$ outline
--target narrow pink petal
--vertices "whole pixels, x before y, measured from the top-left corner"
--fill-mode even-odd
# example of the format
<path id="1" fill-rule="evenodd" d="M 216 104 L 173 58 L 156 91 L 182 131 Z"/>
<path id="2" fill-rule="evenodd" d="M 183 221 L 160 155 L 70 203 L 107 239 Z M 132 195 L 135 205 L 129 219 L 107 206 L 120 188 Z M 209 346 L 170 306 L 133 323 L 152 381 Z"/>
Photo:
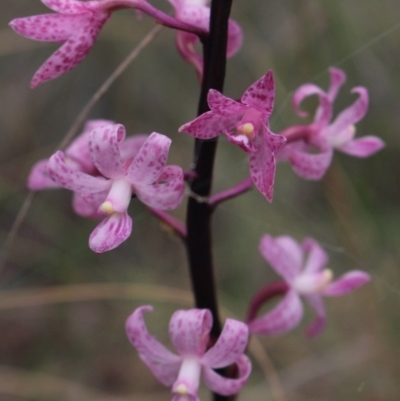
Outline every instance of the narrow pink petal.
<path id="1" fill-rule="evenodd" d="M 327 94 L 328 94 L 329 99 L 333 102 L 334 101 L 336 97 L 338 92 L 346 80 L 346 76 L 343 70 L 334 67 L 330 67 L 332 68 L 329 68 L 330 80 L 330 86 Z"/>
<path id="2" fill-rule="evenodd" d="M 304 84 L 297 89 L 294 94 L 292 100 L 292 104 L 295 111 L 300 117 L 307 117 L 308 113 L 303 111 L 299 109 L 301 102 L 307 97 L 314 95 L 318 95 L 319 99 L 319 104 L 314 120 L 315 123 L 322 127 L 326 126 L 332 118 L 333 110 L 333 106 L 331 101 L 326 93 L 321 89 L 317 86 L 313 84 Z"/>
<path id="3" fill-rule="evenodd" d="M 126 322 L 126 332 L 129 339 L 132 344 L 137 350 L 142 360 L 149 368 L 158 380 L 163 384 L 170 387 L 176 379 L 179 371 L 181 358 L 175 355 L 160 343 L 152 336 L 148 333 L 143 317 L 143 312 L 151 311 L 153 308 L 150 306 L 143 306 L 136 309 L 128 318 Z"/>
<path id="4" fill-rule="evenodd" d="M 239 50 L 242 45 L 243 41 L 243 35 L 242 30 L 239 24 L 234 21 L 230 19 L 228 23 L 228 34 L 227 53 L 227 57 L 232 57 Z"/>
<path id="5" fill-rule="evenodd" d="M 84 3 L 80 1 L 74 0 L 41 0 L 45 5 L 54 11 L 57 12 L 64 14 L 77 14 L 85 12 L 87 9 L 87 5 Z"/>
<path id="6" fill-rule="evenodd" d="M 357 93 L 359 96 L 357 100 L 350 106 L 344 110 L 339 114 L 331 125 L 327 128 L 326 135 L 334 138 L 335 134 L 339 134 L 345 129 L 349 126 L 355 124 L 363 118 L 366 114 L 368 107 L 369 99 L 368 95 L 368 91 L 363 87 L 356 87 L 352 89 L 351 93 Z"/>
<path id="7" fill-rule="evenodd" d="M 275 84 L 273 76 L 272 71 L 268 71 L 266 74 L 250 86 L 244 93 L 241 99 L 241 102 L 246 105 L 253 107 L 263 113 L 267 118 L 271 115 L 273 108 L 274 104 L 275 90 Z"/>
<path id="8" fill-rule="evenodd" d="M 367 283 L 371 280 L 371 276 L 367 273 L 359 270 L 355 270 L 347 273 L 342 276 L 329 285 L 323 292 L 323 296 L 340 296 L 351 292 Z"/>
<path id="9" fill-rule="evenodd" d="M 292 329 L 298 325 L 303 315 L 303 306 L 299 296 L 294 290 L 289 290 L 281 302 L 269 312 L 258 318 L 248 323 L 250 334 L 261 334 L 273 336 L 284 333 Z"/>
<path id="10" fill-rule="evenodd" d="M 198 36 L 187 32 L 181 31 L 176 31 L 175 41 L 177 49 L 182 58 L 194 66 L 199 76 L 201 77 L 203 69 L 203 58 L 197 53 L 195 45 L 199 42 Z"/>
<path id="11" fill-rule="evenodd" d="M 210 89 L 207 96 L 207 101 L 210 108 L 217 114 L 225 116 L 231 116 L 237 114 L 243 113 L 249 108 L 232 99 L 225 96 L 218 91 L 213 89 Z"/>
<path id="12" fill-rule="evenodd" d="M 218 394 L 225 396 L 233 395 L 239 392 L 241 388 L 245 385 L 251 372 L 251 363 L 249 359 L 245 355 L 241 355 L 236 362 L 236 365 L 238 369 L 238 377 L 234 379 L 229 379 L 224 377 L 220 375 L 209 367 L 203 367 L 203 374 L 204 380 L 206 384 L 210 389 Z"/>
<path id="13" fill-rule="evenodd" d="M 243 115 L 240 114 L 236 115 L 236 114 L 224 116 L 218 114 L 213 111 L 210 111 L 203 114 L 190 122 L 185 124 L 179 128 L 179 132 L 185 132 L 197 138 L 204 139 L 210 139 L 224 133 L 231 128 L 233 128 Z"/>
<path id="14" fill-rule="evenodd" d="M 343 152 L 352 156 L 363 158 L 368 157 L 372 155 L 380 150 L 385 147 L 385 143 L 380 138 L 373 136 L 364 136 L 364 137 L 350 141 L 339 147 L 337 149 Z"/>
<path id="15" fill-rule="evenodd" d="M 9 24 L 17 33 L 25 37 L 36 40 L 53 42 L 57 43 L 66 41 L 78 30 L 80 30 L 82 25 L 86 25 L 88 19 L 88 15 L 73 15 L 51 14 L 44 14 L 29 17 L 14 19 Z"/>
<path id="16" fill-rule="evenodd" d="M 119 148 L 125 137 L 125 128 L 119 124 L 107 125 L 97 128 L 90 132 L 89 137 L 89 149 L 94 164 L 99 171 L 106 177 L 116 179 L 123 177 L 125 174 L 123 163 L 120 153 Z"/>
<path id="17" fill-rule="evenodd" d="M 311 238 L 307 238 L 303 241 L 302 246 L 304 252 L 308 252 L 308 256 L 303 272 L 305 274 L 309 274 L 316 273 L 320 271 L 325 267 L 328 262 L 328 256 L 327 254 L 317 241 Z"/>
<path id="18" fill-rule="evenodd" d="M 313 154 L 295 149 L 294 147 L 290 152 L 289 159 L 293 169 L 297 174 L 303 178 L 311 180 L 317 180 L 321 179 L 326 172 L 331 163 L 332 158 L 333 154 L 333 150 L 330 148 L 318 154 Z"/>
<path id="19" fill-rule="evenodd" d="M 250 155 L 250 174 L 256 187 L 266 198 L 271 203 L 273 196 L 273 188 L 275 177 L 276 163 L 274 153 L 278 151 L 284 144 L 287 140 L 282 136 L 273 134 L 267 127 L 263 127 L 262 132 L 255 141 L 255 145 L 258 150 Z"/>
<path id="20" fill-rule="evenodd" d="M 119 148 L 121 159 L 125 162 L 134 158 L 138 154 L 140 149 L 146 141 L 150 135 L 144 134 L 139 134 L 127 138 L 121 143 L 119 144 Z"/>
<path id="21" fill-rule="evenodd" d="M 205 354 L 201 359 L 201 363 L 206 366 L 211 368 L 216 369 L 231 365 L 233 363 L 243 354 L 246 348 L 248 340 L 248 328 L 245 323 L 231 319 L 227 319 L 222 331 L 217 341 Z"/>
<path id="22" fill-rule="evenodd" d="M 31 89 L 42 83 L 52 79 L 56 78 L 72 69 L 82 61 L 89 52 L 101 28 L 109 17 L 108 13 L 102 15 L 90 16 L 85 16 L 75 34 L 68 39 L 56 52 L 52 54 L 38 70 L 32 79 L 31 84 Z M 80 15 L 73 17 L 81 19 L 84 17 Z"/>
<path id="23" fill-rule="evenodd" d="M 326 313 L 324 303 L 321 295 L 308 295 L 304 297 L 310 305 L 315 311 L 317 316 L 314 320 L 308 327 L 306 330 L 306 335 L 309 337 L 314 337 L 320 334 L 324 330 L 326 323 Z"/>
<path id="24" fill-rule="evenodd" d="M 47 166 L 49 177 L 59 185 L 70 190 L 81 193 L 91 193 L 104 191 L 110 187 L 110 182 L 102 178 L 91 176 L 80 171 L 74 170 L 67 165 L 63 152 L 57 151 L 48 161 Z"/>
<path id="25" fill-rule="evenodd" d="M 184 196 L 184 175 L 182 169 L 178 166 L 174 166 L 170 165 L 165 167 L 162 172 L 156 183 L 152 185 L 142 185 L 138 184 L 134 186 L 134 191 L 137 196 L 143 203 L 152 208 L 162 210 L 169 210 L 174 209 L 181 204 Z"/>
<path id="26" fill-rule="evenodd" d="M 154 132 L 153 132 L 144 143 L 130 165 L 127 172 L 126 179 L 134 185 L 136 184 L 141 185 L 152 184 L 159 178 L 166 164 L 168 156 L 169 148 L 171 144 L 171 139 L 164 135 Z"/>
<path id="27" fill-rule="evenodd" d="M 206 309 L 191 309 L 189 310 L 180 310 L 174 313 L 170 321 L 169 332 L 171 340 L 175 348 L 181 356 L 190 355 L 201 357 L 204 353 L 208 343 L 209 335 L 212 325 L 212 316 L 210 311 Z"/>
<path id="28" fill-rule="evenodd" d="M 264 235 L 261 239 L 259 246 L 259 249 L 262 255 L 270 264 L 277 274 L 279 274 L 289 285 L 300 272 L 303 260 L 303 251 L 297 242 L 290 237 L 286 236 L 281 236 L 274 239 L 274 238 L 268 235 Z"/>
<path id="29" fill-rule="evenodd" d="M 48 173 L 47 166 L 48 159 L 43 159 L 34 164 L 29 174 L 27 181 L 27 187 L 31 190 L 39 190 L 51 188 L 58 188 L 60 184 L 58 184 L 50 178 Z"/>
<path id="30" fill-rule="evenodd" d="M 126 212 L 120 213 L 114 212 L 106 218 L 94 229 L 89 238 L 89 246 L 95 253 L 102 253 L 116 248 L 130 236 L 132 229 L 132 220 Z"/>

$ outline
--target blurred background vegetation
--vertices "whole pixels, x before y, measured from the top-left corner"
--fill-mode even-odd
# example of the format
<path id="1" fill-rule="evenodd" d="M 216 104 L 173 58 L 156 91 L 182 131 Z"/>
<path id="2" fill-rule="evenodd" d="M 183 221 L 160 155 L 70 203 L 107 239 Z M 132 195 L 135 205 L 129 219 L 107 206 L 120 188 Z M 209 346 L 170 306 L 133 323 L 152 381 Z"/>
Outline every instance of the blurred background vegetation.
<path id="1" fill-rule="evenodd" d="M 356 159 L 337 153 L 327 176 L 320 182 L 307 182 L 296 176 L 287 164 L 278 167 L 273 204 L 268 204 L 256 190 L 219 207 L 214 218 L 216 273 L 221 304 L 243 319 L 249 299 L 264 284 L 277 278 L 257 251 L 261 234 L 290 235 L 300 240 L 308 235 L 319 240 L 330 254 L 330 266 L 337 275 L 354 268 L 366 269 L 374 278 L 371 284 L 351 295 L 326 301 L 329 317 L 327 330 L 313 341 L 305 338 L 303 329 L 313 316 L 309 309 L 300 328 L 277 338 L 259 338 L 271 361 L 266 382 L 258 363 L 254 361 L 254 375 L 240 397 L 247 400 L 367 401 L 399 399 L 400 351 L 399 347 L 400 317 L 400 210 L 398 206 L 400 191 L 400 2 L 396 0 L 345 0 L 329 1 L 307 0 L 234 0 L 232 15 L 241 25 L 245 34 L 243 48 L 228 64 L 225 93 L 235 99 L 268 69 L 273 69 L 277 83 L 276 106 L 270 125 L 275 132 L 298 121 L 290 105 L 291 94 L 300 84 L 311 81 L 326 89 L 329 65 L 343 68 L 349 78 L 335 105 L 339 111 L 356 99 L 348 91 L 361 84 L 370 90 L 369 114 L 356 126 L 359 136 L 371 134 L 383 137 L 388 147 L 369 159 Z M 154 303 L 155 311 L 147 316 L 150 328 L 160 340 L 168 342 L 166 329 L 171 313 L 178 307 L 190 307 L 190 290 L 184 249 L 180 240 L 172 236 L 138 203 L 132 202 L 130 213 L 134 220 L 133 235 L 119 249 L 97 256 L 87 246 L 88 237 L 97 222 L 76 217 L 71 208 L 71 194 L 66 189 L 39 192 L 9 250 L 0 277 L 0 400 L 170 400 L 169 389 L 164 389 L 146 369 L 125 337 L 124 320 L 139 304 Z M 0 243 L 2 247 L 28 192 L 24 185 L 32 163 L 51 154 L 91 96 L 131 50 L 155 26 L 151 18 L 136 19 L 132 11 L 118 11 L 106 25 L 90 54 L 75 70 L 32 91 L 28 86 L 33 73 L 58 46 L 31 41 L 15 35 L 6 24 L 14 18 L 49 12 L 39 0 L 2 0 L 0 6 Z M 126 71 L 94 109 L 89 118 L 105 118 L 124 124 L 129 134 L 161 132 L 174 139 L 169 162 L 190 168 L 193 140 L 176 129 L 195 116 L 199 89 L 194 70 L 181 60 L 174 46 L 174 31 L 165 29 Z M 221 138 L 217 156 L 214 191 L 225 189 L 246 177 L 248 166 L 246 155 Z M 167 12 L 171 8 L 165 0 L 152 1 Z M 184 220 L 184 204 L 173 215 Z M 310 100 L 304 105 L 312 111 L 317 102 Z M 166 292 L 152 286 L 169 286 Z M 205 390 L 201 399 L 210 397 Z"/>

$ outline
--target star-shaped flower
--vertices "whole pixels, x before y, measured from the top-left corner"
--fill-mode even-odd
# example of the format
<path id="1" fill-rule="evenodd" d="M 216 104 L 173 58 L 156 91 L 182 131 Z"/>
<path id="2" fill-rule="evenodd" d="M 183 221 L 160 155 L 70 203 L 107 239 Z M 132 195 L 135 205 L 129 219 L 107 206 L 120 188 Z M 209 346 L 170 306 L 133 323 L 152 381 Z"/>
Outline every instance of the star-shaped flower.
<path id="1" fill-rule="evenodd" d="M 236 394 L 245 384 L 251 372 L 251 364 L 249 360 L 244 354 L 248 339 L 248 330 L 246 324 L 232 319 L 227 319 L 221 334 L 217 341 L 211 348 L 207 349 L 212 322 L 211 311 L 196 309 L 176 311 L 170 321 L 169 332 L 172 343 L 179 355 L 171 352 L 148 333 L 143 317 L 143 312 L 152 310 L 152 306 L 142 306 L 135 310 L 126 323 L 126 330 L 129 339 L 138 351 L 140 357 L 159 381 L 166 386 L 172 386 L 173 401 L 199 401 L 197 394 L 201 375 L 211 391 L 226 396 Z M 226 378 L 218 374 L 214 369 L 224 368 L 233 364 L 237 365 L 238 373 L 237 378 L 233 379 Z"/>
<path id="2" fill-rule="evenodd" d="M 179 21 L 158 10 L 145 0 L 94 0 L 85 2 L 76 0 L 41 0 L 46 6 L 56 12 L 55 14 L 47 14 L 15 19 L 9 25 L 19 34 L 28 38 L 36 40 L 59 43 L 64 43 L 57 51 L 48 58 L 35 74 L 31 82 L 31 88 L 49 80 L 56 78 L 72 69 L 80 63 L 90 51 L 102 27 L 110 17 L 113 11 L 124 8 L 131 8 L 146 13 L 165 25 L 179 29 L 198 29 L 190 25 Z"/>
<path id="3" fill-rule="evenodd" d="M 300 245 L 290 237 L 282 236 L 275 238 L 265 234 L 260 241 L 260 251 L 276 272 L 285 280 L 288 289 L 284 298 L 274 309 L 264 315 L 249 322 L 250 333 L 257 334 L 276 335 L 289 331 L 299 323 L 303 315 L 302 296 L 315 311 L 317 316 L 313 323 L 309 326 L 306 332 L 308 336 L 314 336 L 318 334 L 324 329 L 326 322 L 326 313 L 323 301 L 324 296 L 332 297 L 339 296 L 349 293 L 368 282 L 370 278 L 369 274 L 358 270 L 351 271 L 333 281 L 333 274 L 331 270 L 324 268 L 328 260 L 327 254 L 315 240 L 308 238 Z"/>
<path id="4" fill-rule="evenodd" d="M 327 92 L 313 84 L 304 84 L 295 91 L 293 98 L 293 105 L 296 112 L 300 117 L 307 117 L 307 113 L 300 110 L 299 106 L 304 99 L 312 95 L 318 95 L 319 103 L 313 122 L 308 125 L 300 125 L 289 127 L 281 132 L 288 140 L 287 144 L 277 155 L 278 160 L 289 161 L 297 174 L 304 178 L 315 180 L 319 179 L 324 175 L 332 160 L 334 149 L 353 156 L 362 158 L 370 156 L 384 147 L 384 143 L 380 138 L 373 136 L 366 136 L 359 139 L 354 139 L 356 130 L 354 125 L 364 117 L 368 108 L 368 93 L 365 87 L 354 87 L 351 92 L 359 95 L 358 99 L 350 106 L 344 110 L 331 122 L 333 114 L 333 105 L 340 88 L 346 80 L 346 76 L 342 70 L 335 68 L 330 68 L 330 86 Z"/>
<path id="5" fill-rule="evenodd" d="M 50 178 L 59 185 L 78 193 L 89 202 L 99 205 L 98 212 L 106 217 L 95 229 L 89 237 L 89 247 L 96 252 L 101 253 L 115 248 L 128 238 L 132 229 L 132 221 L 126 212 L 133 194 L 148 206 L 155 209 L 166 210 L 175 208 L 183 201 L 184 179 L 182 170 L 179 166 L 166 165 L 171 140 L 162 134 L 152 133 L 140 148 L 135 157 L 126 160 L 120 150 L 125 136 L 125 128 L 121 125 L 101 126 L 89 133 L 89 150 L 91 158 L 96 168 L 102 176 L 93 176 L 72 168 L 68 164 L 64 153 L 60 151 L 54 154 L 47 163 L 47 167 Z"/>
<path id="6" fill-rule="evenodd" d="M 210 20 L 210 9 L 208 6 L 211 0 L 168 0 L 175 9 L 175 17 L 179 20 L 195 26 L 208 32 Z M 181 31 L 177 31 L 176 36 L 176 44 L 178 51 L 183 58 L 194 66 L 200 77 L 202 76 L 203 66 L 203 57 L 196 52 L 195 46 L 199 41 L 199 37 L 192 33 Z M 232 57 L 241 47 L 243 35 L 240 27 L 234 20 L 229 20 L 228 32 L 227 57 Z"/>
<path id="7" fill-rule="evenodd" d="M 183 125 L 178 131 L 184 131 L 197 138 L 208 139 L 215 137 L 221 134 L 225 134 L 228 140 L 242 148 L 245 152 L 250 153 L 250 174 L 256 187 L 268 200 L 272 202 L 276 165 L 274 154 L 283 146 L 286 140 L 283 136 L 273 134 L 269 128 L 269 118 L 272 112 L 274 102 L 275 86 L 272 72 L 269 71 L 246 90 L 243 95 L 240 102 L 231 99 L 212 89 L 208 92 L 208 103 L 211 111 L 205 113 L 190 122 Z"/>

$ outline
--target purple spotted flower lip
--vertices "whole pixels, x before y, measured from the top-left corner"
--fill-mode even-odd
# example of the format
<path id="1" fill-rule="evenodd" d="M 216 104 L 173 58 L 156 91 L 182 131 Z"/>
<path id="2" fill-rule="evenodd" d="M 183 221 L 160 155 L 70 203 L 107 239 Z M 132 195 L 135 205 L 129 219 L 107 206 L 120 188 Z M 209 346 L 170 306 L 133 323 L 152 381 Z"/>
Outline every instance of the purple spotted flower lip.
<path id="1" fill-rule="evenodd" d="M 268 201 L 272 201 L 276 166 L 275 154 L 284 144 L 286 140 L 283 136 L 273 134 L 269 128 L 269 118 L 272 112 L 274 101 L 275 86 L 272 72 L 269 71 L 245 91 L 240 102 L 231 99 L 214 90 L 210 90 L 208 94 L 208 103 L 211 110 L 203 114 L 192 121 L 183 125 L 178 131 L 184 131 L 197 138 L 208 139 L 215 137 L 221 134 L 225 134 L 230 142 L 234 143 L 250 154 L 250 174 L 254 183 L 260 192 L 266 197 Z"/>
<path id="2" fill-rule="evenodd" d="M 300 117 L 306 117 L 307 113 L 300 110 L 299 106 L 304 99 L 312 95 L 318 95 L 319 103 L 313 122 L 308 125 L 300 125 L 289 127 L 280 133 L 288 138 L 287 144 L 277 155 L 278 161 L 289 161 L 297 174 L 304 178 L 315 180 L 319 179 L 324 175 L 332 160 L 334 149 L 353 156 L 362 158 L 370 156 L 384 147 L 384 143 L 380 138 L 373 136 L 365 136 L 359 139 L 354 139 L 356 131 L 355 126 L 366 114 L 368 107 L 368 91 L 363 87 L 354 87 L 351 92 L 358 95 L 358 99 L 350 106 L 344 110 L 332 121 L 333 111 L 333 104 L 341 87 L 347 78 L 342 70 L 335 68 L 330 68 L 330 86 L 327 93 L 314 84 L 306 84 L 297 89 L 293 97 L 293 105 L 296 112 Z"/>
<path id="3" fill-rule="evenodd" d="M 207 386 L 213 391 L 221 395 L 227 396 L 236 394 L 245 384 L 251 372 L 251 364 L 249 360 L 244 354 L 248 339 L 248 328 L 244 323 L 231 319 L 227 319 L 221 334 L 217 341 L 211 348 L 207 349 L 212 322 L 211 311 L 196 309 L 176 311 L 170 321 L 169 332 L 172 343 L 179 355 L 172 353 L 148 333 L 143 317 L 143 312 L 152 310 L 152 306 L 142 306 L 135 310 L 126 323 L 126 331 L 129 339 L 137 350 L 140 357 L 159 381 L 166 386 L 172 386 L 173 401 L 196 401 L 201 375 Z M 214 369 L 223 368 L 235 364 L 238 369 L 237 379 L 229 379 L 219 375 Z"/>
<path id="4" fill-rule="evenodd" d="M 193 26 L 177 20 L 158 10 L 145 0 L 95 0 L 86 2 L 75 0 L 41 0 L 44 4 L 57 13 L 39 15 L 15 19 L 9 25 L 19 34 L 31 39 L 64 44 L 54 53 L 50 56 L 35 74 L 31 82 L 32 88 L 46 81 L 56 78 L 72 69 L 80 63 L 90 51 L 100 31 L 111 15 L 113 11 L 123 8 L 132 8 L 143 12 L 151 16 L 161 23 L 179 29 L 198 29 Z"/>
<path id="5" fill-rule="evenodd" d="M 328 260 L 327 254 L 315 240 L 310 238 L 305 239 L 301 245 L 288 236 L 282 236 L 275 238 L 265 234 L 260 241 L 260 252 L 273 268 L 286 282 L 288 289 L 282 301 L 273 309 L 264 315 L 249 322 L 249 332 L 254 334 L 277 335 L 288 331 L 297 326 L 303 316 L 303 308 L 301 298 L 305 299 L 314 310 L 317 316 L 313 323 L 308 328 L 306 332 L 307 336 L 314 336 L 318 334 L 324 329 L 326 322 L 326 314 L 323 300 L 324 296 L 332 297 L 344 295 L 371 281 L 369 274 L 356 270 L 348 272 L 334 281 L 332 271 L 325 268 Z"/>
<path id="6" fill-rule="evenodd" d="M 168 0 L 175 9 L 175 17 L 179 20 L 190 24 L 206 31 L 206 33 L 209 29 L 210 9 L 208 6 L 211 0 Z M 178 51 L 183 58 L 194 66 L 200 77 L 202 76 L 203 66 L 203 57 L 196 52 L 195 46 L 199 41 L 198 36 L 189 32 L 177 31 L 176 36 L 176 44 Z M 239 25 L 234 20 L 229 20 L 228 32 L 227 57 L 232 57 L 238 51 L 241 46 L 243 37 L 242 31 Z"/>
<path id="7" fill-rule="evenodd" d="M 64 153 L 60 151 L 54 154 L 47 163 L 47 167 L 50 178 L 58 184 L 79 194 L 89 203 L 98 205 L 98 212 L 106 217 L 95 229 L 89 237 L 89 247 L 98 254 L 115 248 L 128 238 L 132 229 L 132 220 L 126 212 L 133 194 L 150 208 L 164 210 L 175 209 L 182 202 L 184 191 L 184 181 L 183 172 L 180 167 L 166 164 L 171 140 L 162 134 L 152 133 L 142 145 L 135 156 L 127 159 L 122 152 L 125 135 L 125 130 L 123 126 L 117 124 L 99 127 L 91 131 L 89 135 L 89 150 L 92 161 L 101 176 L 93 176 L 72 168 L 68 164 Z"/>

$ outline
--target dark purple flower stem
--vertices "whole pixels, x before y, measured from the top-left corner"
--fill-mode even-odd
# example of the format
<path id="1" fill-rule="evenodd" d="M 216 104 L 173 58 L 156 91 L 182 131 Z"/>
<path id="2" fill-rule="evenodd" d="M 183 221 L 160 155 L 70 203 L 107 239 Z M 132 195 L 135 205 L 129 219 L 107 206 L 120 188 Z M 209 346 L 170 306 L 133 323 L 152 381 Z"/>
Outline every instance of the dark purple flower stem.
<path id="1" fill-rule="evenodd" d="M 277 296 L 286 294 L 289 288 L 286 282 L 276 282 L 268 285 L 262 288 L 253 298 L 250 303 L 246 319 L 247 324 L 256 317 L 259 310 L 263 305 L 271 299 Z"/>
<path id="2" fill-rule="evenodd" d="M 212 250 L 211 219 L 213 208 L 209 203 L 199 201 L 203 198 L 209 198 L 211 190 L 214 160 L 217 144 L 217 139 L 207 140 L 196 139 L 194 154 L 194 171 L 196 175 L 191 182 L 190 189 L 196 196 L 189 198 L 187 213 L 187 250 L 192 286 L 195 298 L 196 307 L 209 309 L 213 317 L 213 326 L 211 330 L 211 337 L 215 340 L 221 334 L 221 325 L 219 317 L 214 277 Z M 208 90 L 212 88 L 222 92 L 225 75 L 228 22 L 232 0 L 213 0 L 211 4 L 210 33 L 208 37 L 202 37 L 204 62 L 203 66 L 204 72 L 201 87 L 201 91 L 198 109 L 198 116 L 209 110 L 207 99 Z"/>

